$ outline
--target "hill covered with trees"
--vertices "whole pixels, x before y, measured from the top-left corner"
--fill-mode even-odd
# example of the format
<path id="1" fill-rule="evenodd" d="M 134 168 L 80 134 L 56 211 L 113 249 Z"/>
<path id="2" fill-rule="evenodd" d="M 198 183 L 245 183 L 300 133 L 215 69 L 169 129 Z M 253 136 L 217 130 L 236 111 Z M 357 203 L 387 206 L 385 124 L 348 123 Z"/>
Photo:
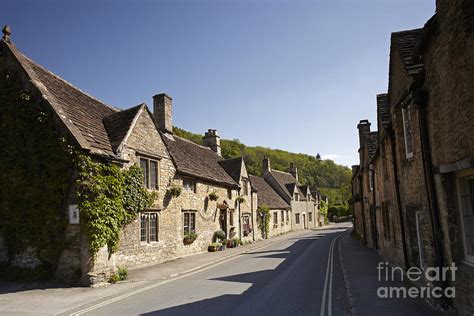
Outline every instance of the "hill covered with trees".
<path id="1" fill-rule="evenodd" d="M 247 146 L 236 139 L 232 140 L 221 139 L 221 147 L 223 158 L 230 158 L 243 156 L 249 173 L 256 175 L 261 175 L 263 157 L 267 156 L 270 160 L 272 168 L 277 170 L 286 171 L 292 161 L 298 168 L 299 179 L 303 184 L 307 184 L 311 186 L 317 186 L 321 194 L 325 195 L 329 197 L 329 206 L 343 206 L 343 209 L 349 210 L 348 201 L 351 197 L 351 172 L 350 168 L 336 164 L 333 160 L 322 160 L 318 157 L 305 154 L 292 153 L 284 150 L 274 149 L 259 146 L 253 147 Z M 202 144 L 202 135 L 192 133 L 176 127 L 173 128 L 176 135 L 192 141 L 198 144 Z"/>

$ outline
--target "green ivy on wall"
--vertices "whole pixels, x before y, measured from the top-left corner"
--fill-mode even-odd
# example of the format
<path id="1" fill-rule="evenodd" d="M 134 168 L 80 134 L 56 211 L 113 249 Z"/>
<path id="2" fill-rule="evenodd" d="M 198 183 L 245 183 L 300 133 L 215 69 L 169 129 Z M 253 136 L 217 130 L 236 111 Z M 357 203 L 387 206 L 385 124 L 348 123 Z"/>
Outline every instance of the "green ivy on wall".
<path id="1" fill-rule="evenodd" d="M 107 246 L 110 253 L 116 252 L 118 246 L 120 229 L 136 217 L 139 211 L 149 208 L 155 199 L 155 193 L 147 191 L 143 186 L 143 177 L 141 169 L 136 165 L 124 170 L 113 164 L 107 164 L 95 162 L 88 156 L 80 156 L 79 164 L 78 190 L 77 194 L 81 216 L 82 228 L 88 238 L 91 252 L 94 256 L 101 247 Z"/>
<path id="2" fill-rule="evenodd" d="M 264 230 L 265 234 L 265 238 L 269 238 L 269 231 L 271 216 L 269 207 L 265 205 L 262 205 L 257 208 L 257 215 L 258 215 L 257 219 L 257 223 L 258 227 L 260 230 Z"/>
<path id="3" fill-rule="evenodd" d="M 74 182 L 74 149 L 65 138 L 55 123 L 51 113 L 44 110 L 40 103 L 33 101 L 29 91 L 21 89 L 15 82 L 13 77 L 2 74 L 0 81 L 0 214 L 0 232 L 4 240 L 9 259 L 31 247 L 36 250 L 36 254 L 44 269 L 51 272 L 55 269 L 60 252 L 66 247 L 69 241 L 65 237 L 65 230 L 67 226 L 67 216 L 66 212 L 68 195 Z"/>

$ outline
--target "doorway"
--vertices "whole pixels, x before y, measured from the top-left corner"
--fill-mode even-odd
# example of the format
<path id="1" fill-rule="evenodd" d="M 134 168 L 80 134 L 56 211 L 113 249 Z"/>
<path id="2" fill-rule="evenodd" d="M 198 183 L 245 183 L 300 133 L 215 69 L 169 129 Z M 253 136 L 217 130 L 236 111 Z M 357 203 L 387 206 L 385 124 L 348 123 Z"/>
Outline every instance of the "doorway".
<path id="1" fill-rule="evenodd" d="M 227 209 L 221 209 L 220 212 L 219 220 L 220 228 L 225 234 L 227 239 Z"/>
<path id="2" fill-rule="evenodd" d="M 303 223 L 304 229 L 307 229 L 306 220 L 306 214 L 303 214 Z"/>

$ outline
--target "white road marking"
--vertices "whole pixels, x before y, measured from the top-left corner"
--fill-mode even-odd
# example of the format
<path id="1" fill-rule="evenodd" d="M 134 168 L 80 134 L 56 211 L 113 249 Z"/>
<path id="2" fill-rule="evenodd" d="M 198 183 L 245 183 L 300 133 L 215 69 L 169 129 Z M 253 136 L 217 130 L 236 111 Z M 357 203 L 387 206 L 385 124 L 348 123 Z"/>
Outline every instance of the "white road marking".
<path id="1" fill-rule="evenodd" d="M 328 253 L 327 267 L 326 272 L 325 280 L 322 297 L 321 302 L 321 307 L 320 316 L 324 316 L 326 309 L 326 295 L 328 299 L 327 302 L 327 315 L 332 316 L 332 290 L 333 268 L 333 262 L 334 246 L 337 240 L 345 231 L 335 237 L 331 242 Z"/>

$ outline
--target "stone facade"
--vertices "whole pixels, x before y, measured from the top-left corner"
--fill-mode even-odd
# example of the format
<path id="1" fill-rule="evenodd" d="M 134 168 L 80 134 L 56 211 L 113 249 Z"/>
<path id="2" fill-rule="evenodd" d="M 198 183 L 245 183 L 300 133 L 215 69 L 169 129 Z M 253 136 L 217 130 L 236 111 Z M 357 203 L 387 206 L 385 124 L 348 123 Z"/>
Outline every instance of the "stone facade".
<path id="1" fill-rule="evenodd" d="M 449 266 L 454 263 L 458 267 L 455 280 L 448 280 L 440 286 L 455 286 L 456 294 L 453 300 L 432 300 L 436 304 L 447 306 L 453 314 L 470 315 L 474 313 L 473 295 L 474 291 L 474 251 L 472 247 L 472 218 L 474 183 L 474 108 L 472 104 L 474 89 L 473 37 L 474 3 L 467 1 L 437 1 L 436 14 L 420 29 L 393 33 L 391 42 L 388 102 L 388 112 L 378 112 L 378 142 L 376 152 L 368 163 L 362 153 L 360 165 L 353 168 L 353 193 L 356 229 L 369 246 L 375 247 L 387 261 L 398 266 L 423 268 Z M 373 183 L 374 193 L 372 200 L 368 197 L 366 202 L 375 205 L 375 213 L 364 212 L 363 204 L 366 196 L 368 183 Z M 429 282 L 423 278 L 416 285 L 426 286 Z M 375 221 L 374 231 L 370 233 L 370 221 Z M 375 234 L 374 243 L 369 242 L 371 234 Z M 371 180 L 371 169 L 376 176 Z M 363 216 L 370 216 L 369 220 L 363 220 Z"/>

